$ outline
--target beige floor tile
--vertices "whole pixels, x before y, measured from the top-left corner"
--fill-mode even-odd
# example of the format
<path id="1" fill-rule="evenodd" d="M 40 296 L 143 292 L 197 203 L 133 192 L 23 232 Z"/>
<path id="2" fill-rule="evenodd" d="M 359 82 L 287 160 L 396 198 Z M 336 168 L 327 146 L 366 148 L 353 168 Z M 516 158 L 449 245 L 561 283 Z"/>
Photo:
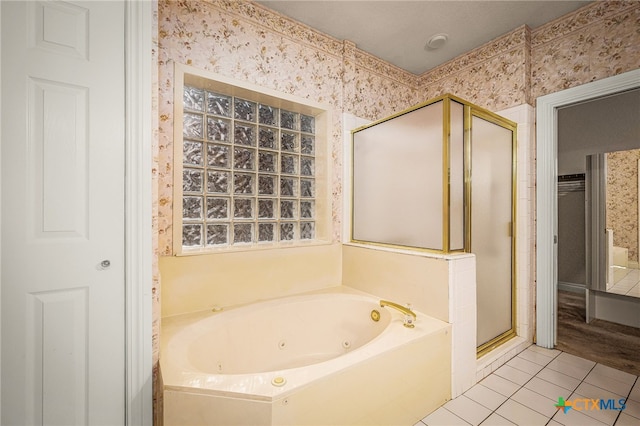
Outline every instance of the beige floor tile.
<path id="1" fill-rule="evenodd" d="M 604 425 L 606 424 L 575 410 L 570 410 L 566 413 L 563 413 L 561 409 L 554 415 L 553 420 L 563 425 L 568 426 L 579 426 L 600 425 Z"/>
<path id="2" fill-rule="evenodd" d="M 609 291 L 613 291 L 617 292 L 621 290 L 625 291 L 626 292 L 628 291 L 637 285 L 637 281 L 634 279 L 622 279 L 615 285 L 608 290 Z"/>
<path id="3" fill-rule="evenodd" d="M 626 295 L 630 290 L 631 289 L 620 286 L 614 286 L 607 290 L 608 293 L 613 293 L 617 294 Z"/>
<path id="4" fill-rule="evenodd" d="M 632 288 L 638 284 L 638 280 L 636 278 L 630 277 L 626 277 L 622 279 L 613 287 L 620 287 L 630 289 Z"/>
<path id="5" fill-rule="evenodd" d="M 536 376 L 546 381 L 554 384 L 571 391 L 574 391 L 581 382 L 579 380 L 567 375 L 549 368 L 545 368 L 539 372 Z"/>
<path id="6" fill-rule="evenodd" d="M 480 384 L 508 397 L 509 397 L 521 387 L 517 384 L 494 374 L 491 374 L 481 381 Z"/>
<path id="7" fill-rule="evenodd" d="M 495 413 L 493 413 L 480 425 L 484 426 L 507 426 L 516 425 L 503 417 Z"/>
<path id="8" fill-rule="evenodd" d="M 504 365 L 497 369 L 494 373 L 501 377 L 502 377 L 515 383 L 522 386 L 533 377 L 533 374 L 525 372 L 509 365 Z"/>
<path id="9" fill-rule="evenodd" d="M 628 296 L 639 297 L 640 297 L 640 284 L 637 284 L 626 293 Z"/>
<path id="10" fill-rule="evenodd" d="M 511 399 L 507 401 L 496 410 L 496 413 L 517 425 L 526 425 L 530 426 L 539 425 L 544 425 L 548 422 L 549 418 Z"/>
<path id="11" fill-rule="evenodd" d="M 637 426 L 640 424 L 639 423 L 638 419 L 629 415 L 624 412 L 622 412 L 618 418 L 615 424 L 615 426 Z"/>
<path id="12" fill-rule="evenodd" d="M 633 374 L 616 369 L 602 364 L 596 364 L 590 374 L 597 374 L 614 379 L 623 383 L 633 385 L 638 377 Z"/>
<path id="13" fill-rule="evenodd" d="M 537 374 L 543 367 L 543 366 L 520 357 L 521 356 L 516 356 L 509 361 L 505 364 L 515 368 L 530 374 L 533 375 Z"/>
<path id="14" fill-rule="evenodd" d="M 610 391 L 586 382 L 582 382 L 576 389 L 574 392 L 585 397 L 593 399 L 611 399 L 618 400 L 624 396 L 619 395 L 614 392 Z"/>
<path id="15" fill-rule="evenodd" d="M 640 402 L 632 400 L 631 401 L 630 399 L 626 401 L 625 406 L 624 413 L 637 419 L 639 426 L 640 424 Z"/>
<path id="16" fill-rule="evenodd" d="M 548 356 L 538 352 L 527 349 L 517 356 L 540 365 L 544 367 L 556 357 L 554 356 Z"/>
<path id="17" fill-rule="evenodd" d="M 522 388 L 515 393 L 511 398 L 513 400 L 522 404 L 527 407 L 532 409 L 548 418 L 551 418 L 557 410 L 555 406 L 557 400 L 551 399 L 526 388 Z"/>
<path id="18" fill-rule="evenodd" d="M 479 403 L 490 410 L 494 410 L 507 399 L 507 396 L 501 394 L 480 384 L 477 384 L 467 391 L 464 395 L 473 400 Z"/>
<path id="19" fill-rule="evenodd" d="M 544 380 L 537 377 L 535 377 L 525 385 L 525 389 L 526 388 L 533 391 L 543 396 L 551 399 L 557 401 L 558 397 L 568 398 L 571 393 L 571 391 Z"/>
<path id="20" fill-rule="evenodd" d="M 573 365 L 587 369 L 591 369 L 595 366 L 595 362 L 564 352 L 563 351 L 556 359 L 563 362 L 569 363 Z"/>
<path id="21" fill-rule="evenodd" d="M 413 426 L 426 426 L 510 425 L 524 426 L 543 425 L 551 426 L 628 425 L 640 426 L 640 380 L 637 376 L 563 352 L 531 345 L 459 397 L 447 403 Z M 600 400 L 616 402 L 613 407 L 600 410 L 579 400 Z M 559 397 L 580 404 L 565 413 L 555 407 Z M 613 408 L 621 407 L 620 400 L 629 395 L 623 412 Z"/>
<path id="22" fill-rule="evenodd" d="M 579 404 L 574 410 L 579 411 L 583 414 L 593 418 L 607 425 L 613 425 L 620 411 L 613 409 L 614 407 L 621 408 L 621 403 L 620 398 L 608 393 L 599 397 L 590 396 L 584 395 L 589 392 L 593 395 L 601 393 L 599 391 L 591 389 L 591 385 L 583 383 L 577 389 L 570 399 L 574 404 Z M 593 402 L 603 399 L 607 401 L 613 397 L 612 403 L 615 405 L 607 409 L 598 409 L 601 407 L 599 403 Z M 583 391 L 589 389 L 587 392 L 581 393 L 577 390 L 579 389 Z M 598 408 L 594 407 L 596 403 Z"/>
<path id="23" fill-rule="evenodd" d="M 594 368 L 585 378 L 584 382 L 588 383 L 616 394 L 626 398 L 628 396 L 631 389 L 633 385 L 633 382 L 629 383 L 625 383 L 615 379 L 609 376 L 606 376 L 596 372 Z"/>
<path id="24" fill-rule="evenodd" d="M 635 384 L 630 393 L 629 398 L 629 399 L 634 400 L 640 402 L 640 379 L 638 379 Z"/>
<path id="25" fill-rule="evenodd" d="M 574 378 L 581 380 L 589 373 L 592 367 L 588 367 L 575 365 L 570 362 L 572 361 L 563 361 L 559 359 L 559 356 L 547 365 L 547 368 L 557 371 Z"/>
<path id="26" fill-rule="evenodd" d="M 469 424 L 462 419 L 458 417 L 454 414 L 443 407 L 440 407 L 435 411 L 428 416 L 422 419 L 422 422 L 428 426 L 468 426 Z"/>
<path id="27" fill-rule="evenodd" d="M 463 395 L 448 402 L 444 405 L 445 408 L 472 425 L 478 425 L 490 415 L 492 411 L 477 402 Z"/>
<path id="28" fill-rule="evenodd" d="M 591 402 L 587 401 L 582 401 L 579 405 L 580 410 L 576 409 L 572 411 L 579 411 L 583 414 L 592 418 L 604 424 L 612 426 L 618 416 L 619 412 L 618 410 L 607 409 L 603 410 L 594 408 Z M 584 399 L 584 397 L 574 393 L 570 399 L 574 403 L 578 403 L 579 399 Z M 621 407 L 617 400 L 616 403 L 616 407 Z M 589 397 L 585 399 L 590 400 Z"/>
<path id="29" fill-rule="evenodd" d="M 527 350 L 534 351 L 554 358 L 558 356 L 561 352 L 561 351 L 554 349 L 549 349 L 541 347 L 534 344 L 528 347 Z"/>

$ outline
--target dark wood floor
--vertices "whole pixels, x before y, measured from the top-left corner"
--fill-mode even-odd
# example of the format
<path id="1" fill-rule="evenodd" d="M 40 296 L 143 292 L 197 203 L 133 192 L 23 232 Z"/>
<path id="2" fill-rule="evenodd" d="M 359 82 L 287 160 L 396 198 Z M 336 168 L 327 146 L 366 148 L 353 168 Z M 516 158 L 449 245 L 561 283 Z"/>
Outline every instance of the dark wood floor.
<path id="1" fill-rule="evenodd" d="M 576 293 L 563 291 L 558 291 L 558 322 L 557 349 L 621 370 L 640 376 L 640 329 L 597 319 L 587 324 L 585 320 L 585 295 Z"/>

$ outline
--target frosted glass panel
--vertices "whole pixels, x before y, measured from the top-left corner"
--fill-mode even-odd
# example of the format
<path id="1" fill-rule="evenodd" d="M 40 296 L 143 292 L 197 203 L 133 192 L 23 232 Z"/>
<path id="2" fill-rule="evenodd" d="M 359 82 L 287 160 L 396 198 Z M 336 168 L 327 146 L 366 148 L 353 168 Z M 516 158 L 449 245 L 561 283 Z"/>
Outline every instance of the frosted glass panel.
<path id="1" fill-rule="evenodd" d="M 450 220 L 450 231 L 449 250 L 464 250 L 464 105 L 452 101 L 450 105 L 450 139 L 449 152 L 450 174 L 449 216 Z"/>
<path id="2" fill-rule="evenodd" d="M 477 343 L 478 347 L 512 328 L 512 252 L 510 230 L 512 219 L 512 132 L 478 117 L 473 117 L 471 139 L 472 199 L 471 234 L 471 250 L 476 256 L 477 280 L 477 314 L 478 320 Z"/>
<path id="3" fill-rule="evenodd" d="M 442 168 L 443 100 L 356 132 L 353 137 L 353 240 L 365 241 L 442 250 L 443 195 Z"/>

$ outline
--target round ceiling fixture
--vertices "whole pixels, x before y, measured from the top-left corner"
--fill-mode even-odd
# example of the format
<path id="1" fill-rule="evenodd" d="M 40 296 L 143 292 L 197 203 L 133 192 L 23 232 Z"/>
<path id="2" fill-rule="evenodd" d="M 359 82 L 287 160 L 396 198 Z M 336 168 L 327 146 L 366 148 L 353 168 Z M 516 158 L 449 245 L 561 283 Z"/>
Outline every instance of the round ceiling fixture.
<path id="1" fill-rule="evenodd" d="M 425 46 L 425 50 L 435 50 L 440 48 L 444 46 L 446 43 L 448 39 L 448 35 L 444 33 L 440 33 L 432 36 L 427 42 Z"/>

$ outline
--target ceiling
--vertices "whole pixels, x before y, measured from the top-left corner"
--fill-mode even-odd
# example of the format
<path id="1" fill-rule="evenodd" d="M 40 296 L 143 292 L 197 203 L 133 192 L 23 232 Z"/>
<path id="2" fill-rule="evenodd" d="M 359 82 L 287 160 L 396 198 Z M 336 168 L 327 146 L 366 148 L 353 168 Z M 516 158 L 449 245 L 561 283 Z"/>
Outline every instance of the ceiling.
<path id="1" fill-rule="evenodd" d="M 414 74 L 418 75 L 479 46 L 524 24 L 533 29 L 590 3 L 589 1 L 534 0 L 475 1 L 401 0 L 392 1 L 346 0 L 263 0 L 259 3 L 333 37 L 354 42 L 358 48 Z M 428 50 L 424 47 L 431 36 L 443 33 L 449 35 L 446 44 L 439 49 Z"/>

